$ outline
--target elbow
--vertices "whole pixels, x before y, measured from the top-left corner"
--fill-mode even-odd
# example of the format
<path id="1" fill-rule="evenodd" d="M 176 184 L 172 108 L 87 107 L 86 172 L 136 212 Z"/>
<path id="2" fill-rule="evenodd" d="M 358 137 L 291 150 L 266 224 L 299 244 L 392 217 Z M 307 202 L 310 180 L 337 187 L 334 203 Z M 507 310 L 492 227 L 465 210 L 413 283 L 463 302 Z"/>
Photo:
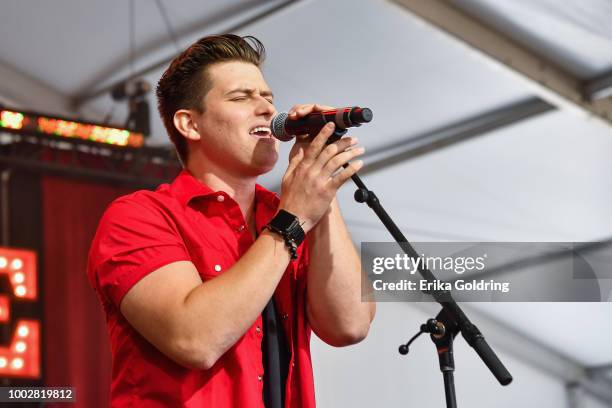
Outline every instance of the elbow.
<path id="1" fill-rule="evenodd" d="M 367 325 L 363 325 L 359 327 L 357 327 L 352 330 L 346 332 L 341 338 L 341 346 L 347 346 L 356 344 L 364 340 L 367 336 L 370 328 L 369 322 Z"/>
<path id="2" fill-rule="evenodd" d="M 353 345 L 359 343 L 365 339 L 369 333 L 370 327 L 375 315 L 376 309 L 375 305 L 373 302 L 369 307 L 367 315 L 360 319 L 350 322 L 346 322 L 324 338 L 320 337 L 328 344 L 335 347 L 343 347 Z"/>
<path id="3" fill-rule="evenodd" d="M 367 313 L 364 313 L 361 317 L 348 320 L 333 321 L 319 321 L 313 313 L 312 309 L 308 308 L 307 311 L 308 319 L 313 330 L 319 338 L 329 345 L 336 347 L 343 347 L 356 344 L 364 340 L 368 335 L 375 313 L 375 304 L 370 304 Z"/>
<path id="4" fill-rule="evenodd" d="M 324 336 L 318 336 L 324 341 L 328 344 L 335 347 L 344 347 L 356 344 L 362 341 L 366 338 L 370 327 L 370 323 L 366 324 L 338 330 L 331 334 Z"/>
<path id="5" fill-rule="evenodd" d="M 174 342 L 174 346 L 168 356 L 181 366 L 189 369 L 200 370 L 209 370 L 215 365 L 220 356 L 215 353 L 211 352 L 211 348 L 204 345 L 200 342 L 196 342 L 185 340 L 178 340 Z"/>

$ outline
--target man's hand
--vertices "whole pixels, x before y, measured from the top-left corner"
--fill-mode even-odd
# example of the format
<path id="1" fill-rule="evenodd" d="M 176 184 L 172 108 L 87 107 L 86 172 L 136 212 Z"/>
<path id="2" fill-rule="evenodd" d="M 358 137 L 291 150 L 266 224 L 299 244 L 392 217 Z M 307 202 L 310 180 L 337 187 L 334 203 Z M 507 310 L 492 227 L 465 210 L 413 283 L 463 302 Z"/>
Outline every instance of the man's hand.
<path id="1" fill-rule="evenodd" d="M 303 223 L 302 227 L 306 233 L 315 225 L 328 209 L 337 191 L 342 185 L 346 181 L 363 166 L 363 162 L 359 160 L 351 163 L 342 170 L 343 165 L 364 153 L 365 149 L 361 147 L 355 147 L 358 139 L 348 137 L 342 138 L 337 141 L 326 146 L 327 139 L 333 134 L 334 124 L 329 122 L 309 144 L 308 138 L 299 137 L 291 151 L 289 165 L 282 181 L 280 208 L 285 210 L 297 216 Z M 295 105 L 289 112 L 290 118 L 300 118 L 312 112 L 334 109 L 328 106 L 310 104 L 308 105 Z"/>

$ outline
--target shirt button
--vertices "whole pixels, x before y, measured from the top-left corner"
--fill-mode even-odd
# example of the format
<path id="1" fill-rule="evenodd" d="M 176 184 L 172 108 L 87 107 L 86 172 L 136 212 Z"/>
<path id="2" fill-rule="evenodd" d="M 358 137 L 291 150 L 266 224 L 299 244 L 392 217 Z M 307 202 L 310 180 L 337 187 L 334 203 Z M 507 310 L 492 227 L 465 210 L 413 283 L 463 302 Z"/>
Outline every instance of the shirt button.
<path id="1" fill-rule="evenodd" d="M 261 330 L 260 326 L 256 326 L 256 329 L 255 329 L 258 334 L 259 332 L 260 334 Z"/>
<path id="2" fill-rule="evenodd" d="M 245 228 L 245 225 L 240 225 L 237 229 L 238 232 L 242 232 Z"/>
<path id="3" fill-rule="evenodd" d="M 261 381 L 263 380 L 263 376 L 262 375 L 258 375 L 257 377 L 258 381 L 262 382 Z"/>
<path id="4" fill-rule="evenodd" d="M 217 196 L 217 201 L 219 202 L 223 202 L 225 198 L 224 196 L 220 194 L 220 195 Z"/>
<path id="5" fill-rule="evenodd" d="M 288 314 L 284 313 L 286 314 L 282 314 L 281 318 L 284 320 L 288 318 Z"/>
<path id="6" fill-rule="evenodd" d="M 214 267 L 215 271 L 220 272 L 222 268 L 221 269 L 221 265 L 217 264 Z"/>

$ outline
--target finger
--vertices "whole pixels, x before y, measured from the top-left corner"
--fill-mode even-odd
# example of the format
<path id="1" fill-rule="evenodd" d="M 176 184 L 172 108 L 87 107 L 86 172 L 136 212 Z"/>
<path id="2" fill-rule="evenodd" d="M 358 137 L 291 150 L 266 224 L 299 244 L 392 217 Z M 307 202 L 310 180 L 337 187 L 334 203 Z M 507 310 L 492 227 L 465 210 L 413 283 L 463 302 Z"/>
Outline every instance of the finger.
<path id="1" fill-rule="evenodd" d="M 285 174 L 288 175 L 292 174 L 295 169 L 301 162 L 304 156 L 304 150 L 303 148 L 299 148 L 295 155 L 293 156 L 289 162 L 289 164 Z"/>
<path id="2" fill-rule="evenodd" d="M 328 161 L 338 154 L 344 151 L 348 148 L 357 144 L 359 139 L 351 137 L 344 137 L 335 142 L 328 145 L 322 150 L 321 154 L 317 157 L 316 161 L 319 167 L 324 167 Z"/>
<path id="3" fill-rule="evenodd" d="M 311 140 L 310 135 L 306 134 L 307 135 L 302 135 L 296 136 L 295 141 L 296 144 L 304 147 L 308 147 L 310 140 Z"/>
<path id="4" fill-rule="evenodd" d="M 337 108 L 331 106 L 319 104 L 315 104 L 313 108 L 313 111 L 320 112 L 320 111 L 324 111 L 333 110 Z"/>
<path id="5" fill-rule="evenodd" d="M 311 142 L 305 152 L 305 159 L 309 162 L 313 162 L 319 155 L 325 144 L 327 140 L 333 133 L 336 125 L 332 122 L 328 122 L 321 130 L 315 138 Z"/>
<path id="6" fill-rule="evenodd" d="M 298 118 L 303 116 L 311 112 L 315 105 L 316 104 L 301 104 L 299 105 L 295 105 L 290 109 L 288 113 L 289 117 L 294 118 Z"/>
<path id="7" fill-rule="evenodd" d="M 317 104 L 302 104 L 300 105 L 296 105 L 290 109 L 288 113 L 290 117 L 295 118 L 302 117 L 309 114 L 309 113 L 318 112 L 336 109 L 335 108 L 327 105 Z"/>
<path id="8" fill-rule="evenodd" d="M 337 190 L 339 188 L 352 176 L 358 172 L 363 166 L 363 160 L 357 160 L 352 162 L 345 168 L 341 171 L 336 174 L 331 178 L 330 182 L 333 188 Z"/>
<path id="9" fill-rule="evenodd" d="M 323 169 L 324 174 L 329 174 L 330 176 L 345 164 L 357 157 L 361 155 L 365 152 L 365 147 L 358 147 L 353 149 L 340 153 L 336 155 L 331 159 L 326 164 Z"/>

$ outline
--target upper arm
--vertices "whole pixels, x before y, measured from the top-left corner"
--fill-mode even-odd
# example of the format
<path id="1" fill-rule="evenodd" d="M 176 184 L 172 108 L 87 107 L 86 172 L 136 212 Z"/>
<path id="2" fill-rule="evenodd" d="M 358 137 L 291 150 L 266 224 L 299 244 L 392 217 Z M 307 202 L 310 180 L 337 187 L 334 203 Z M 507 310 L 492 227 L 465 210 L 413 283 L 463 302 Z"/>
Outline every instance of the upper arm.
<path id="1" fill-rule="evenodd" d="M 130 200 L 129 197 L 112 203 L 101 219 L 90 253 L 88 268 L 94 286 L 105 303 L 111 304 L 123 314 L 134 329 L 166 355 L 178 361 L 177 347 L 183 344 L 181 336 L 182 324 L 180 309 L 189 292 L 202 283 L 199 274 L 192 262 L 178 228 L 171 217 L 167 216 L 163 207 L 147 202 Z"/>
<path id="2" fill-rule="evenodd" d="M 194 265 L 188 261 L 179 261 L 165 265 L 150 273 L 136 283 L 126 294 L 120 304 L 120 311 L 134 329 L 163 353 L 180 364 L 193 367 L 201 365 L 201 359 L 188 335 L 190 327 L 193 323 L 184 309 L 185 300 L 191 291 L 200 285 L 202 281 Z"/>

